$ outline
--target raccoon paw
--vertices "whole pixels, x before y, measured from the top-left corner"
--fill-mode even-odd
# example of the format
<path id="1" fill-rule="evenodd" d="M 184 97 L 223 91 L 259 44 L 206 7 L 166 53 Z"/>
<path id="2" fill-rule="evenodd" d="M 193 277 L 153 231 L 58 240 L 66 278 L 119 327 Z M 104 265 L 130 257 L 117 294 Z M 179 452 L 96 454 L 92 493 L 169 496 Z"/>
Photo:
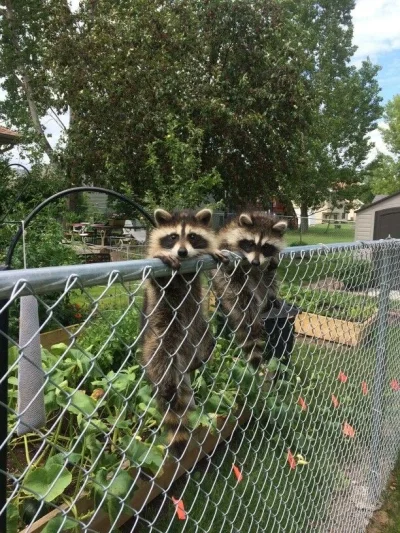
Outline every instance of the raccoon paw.
<path id="1" fill-rule="evenodd" d="M 214 260 L 226 264 L 230 262 L 230 258 L 222 252 L 220 250 L 216 250 L 214 253 L 210 254 Z"/>
<path id="2" fill-rule="evenodd" d="M 160 254 L 154 256 L 154 258 L 156 258 L 160 259 L 163 263 L 175 270 L 179 270 L 181 264 L 178 258 L 174 256 L 160 253 Z"/>

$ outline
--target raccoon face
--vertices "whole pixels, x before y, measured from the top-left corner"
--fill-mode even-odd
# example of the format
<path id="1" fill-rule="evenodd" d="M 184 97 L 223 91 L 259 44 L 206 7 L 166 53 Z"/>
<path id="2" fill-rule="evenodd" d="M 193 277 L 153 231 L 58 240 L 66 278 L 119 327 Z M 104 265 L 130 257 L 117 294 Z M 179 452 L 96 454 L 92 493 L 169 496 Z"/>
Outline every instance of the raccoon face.
<path id="1" fill-rule="evenodd" d="M 210 224 L 212 213 L 209 209 L 203 209 L 196 213 L 189 210 L 174 213 L 170 213 L 162 209 L 157 209 L 154 214 L 157 227 L 153 232 L 151 239 L 151 248 L 155 250 L 168 252 L 168 255 L 176 257 L 180 259 L 195 257 L 202 254 L 215 247 L 213 232 L 209 226 Z"/>
<path id="2" fill-rule="evenodd" d="M 223 231 L 224 243 L 228 249 L 240 251 L 251 265 L 257 267 L 267 262 L 269 263 L 272 257 L 277 257 L 280 251 L 283 247 L 283 235 L 287 227 L 286 222 L 275 219 L 267 215 L 260 213 L 243 213 Z"/>

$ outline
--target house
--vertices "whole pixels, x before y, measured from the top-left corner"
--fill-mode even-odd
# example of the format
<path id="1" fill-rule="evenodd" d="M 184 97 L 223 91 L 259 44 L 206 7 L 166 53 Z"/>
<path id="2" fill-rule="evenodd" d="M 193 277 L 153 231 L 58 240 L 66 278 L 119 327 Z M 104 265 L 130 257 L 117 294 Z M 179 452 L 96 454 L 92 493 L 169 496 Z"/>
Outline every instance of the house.
<path id="1" fill-rule="evenodd" d="M 371 204 L 361 207 L 356 213 L 356 219 L 355 240 L 367 240 L 383 239 L 388 237 L 389 235 L 394 238 L 400 238 L 400 191 L 390 195 L 380 195 L 376 196 Z"/>
<path id="2" fill-rule="evenodd" d="M 20 142 L 20 135 L 16 132 L 0 125 L 0 153 L 3 153 L 11 149 L 15 145 Z"/>
<path id="3" fill-rule="evenodd" d="M 361 206 L 361 202 L 355 201 L 351 202 L 345 201 L 341 204 L 337 206 L 333 206 L 328 200 L 319 207 L 313 210 L 313 211 L 308 217 L 310 226 L 311 225 L 321 224 L 331 222 L 351 222 L 355 220 L 355 210 L 353 206 L 354 204 L 357 208 Z M 297 216 L 300 218 L 300 207 L 294 205 Z"/>

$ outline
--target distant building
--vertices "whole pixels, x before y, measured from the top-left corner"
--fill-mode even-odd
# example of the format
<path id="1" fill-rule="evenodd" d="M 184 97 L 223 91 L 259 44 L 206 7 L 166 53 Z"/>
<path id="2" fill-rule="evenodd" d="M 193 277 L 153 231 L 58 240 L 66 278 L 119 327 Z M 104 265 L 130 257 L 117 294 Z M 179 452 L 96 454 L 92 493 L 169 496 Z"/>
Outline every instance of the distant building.
<path id="1" fill-rule="evenodd" d="M 310 226 L 311 225 L 333 222 L 350 222 L 355 220 L 355 209 L 358 209 L 362 204 L 358 200 L 351 202 L 345 201 L 337 206 L 333 206 L 330 202 L 327 201 L 320 206 L 314 209 L 308 217 Z M 300 207 L 294 205 L 297 216 L 300 217 Z"/>
<path id="2" fill-rule="evenodd" d="M 377 195 L 371 204 L 363 206 L 357 211 L 355 237 L 356 240 L 363 240 L 367 241 L 371 240 L 387 238 L 389 235 L 394 238 L 400 238 L 400 191 L 390 195 Z"/>
<path id="3" fill-rule="evenodd" d="M 3 153 L 11 149 L 20 142 L 20 135 L 16 132 L 0 125 L 0 153 Z"/>

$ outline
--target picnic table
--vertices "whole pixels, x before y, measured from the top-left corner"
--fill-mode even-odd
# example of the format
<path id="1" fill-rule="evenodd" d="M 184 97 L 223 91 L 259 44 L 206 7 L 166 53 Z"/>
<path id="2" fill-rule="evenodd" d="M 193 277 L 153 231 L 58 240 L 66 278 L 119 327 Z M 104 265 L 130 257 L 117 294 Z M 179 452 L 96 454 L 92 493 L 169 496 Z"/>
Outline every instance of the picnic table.
<path id="1" fill-rule="evenodd" d="M 74 239 L 74 235 L 79 236 L 86 245 L 88 240 L 93 244 L 97 244 L 100 238 L 101 249 L 107 246 L 113 246 L 114 242 L 118 246 L 136 244 L 141 243 L 142 239 L 145 240 L 146 234 L 140 235 L 140 230 L 144 230 L 143 226 L 128 225 L 121 227 L 116 227 L 108 224 L 98 223 L 81 222 L 69 224 L 71 231 L 63 233 L 66 237 L 70 237 L 71 243 Z M 139 230 L 139 239 L 132 233 Z"/>

